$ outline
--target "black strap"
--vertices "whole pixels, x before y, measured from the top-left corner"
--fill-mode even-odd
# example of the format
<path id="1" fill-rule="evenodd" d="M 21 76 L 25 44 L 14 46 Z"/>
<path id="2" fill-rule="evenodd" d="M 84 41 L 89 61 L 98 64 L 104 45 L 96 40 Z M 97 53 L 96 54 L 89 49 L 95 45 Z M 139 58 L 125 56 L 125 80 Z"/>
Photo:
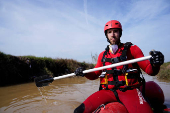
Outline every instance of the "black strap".
<path id="1" fill-rule="evenodd" d="M 115 68 L 111 70 L 106 70 L 107 75 L 108 74 L 121 75 L 122 74 L 122 70 L 119 70 Z"/>
<path id="2" fill-rule="evenodd" d="M 142 94 L 145 99 L 145 84 L 146 82 L 143 76 L 142 83 L 143 87 L 142 88 Z"/>
<path id="3" fill-rule="evenodd" d="M 117 92 L 115 89 L 110 89 L 114 94 L 118 102 L 124 105 L 120 100 Z"/>
<path id="4" fill-rule="evenodd" d="M 139 76 L 136 76 L 139 74 L 135 73 L 128 73 L 127 78 L 128 79 L 139 78 Z"/>
<path id="5" fill-rule="evenodd" d="M 138 64 L 136 63 L 131 64 L 135 67 L 137 67 L 138 72 L 142 75 L 142 77 L 140 77 L 139 76 L 138 81 L 142 82 L 143 87 L 142 88 L 142 94 L 145 99 L 145 85 L 146 83 L 145 78 L 144 78 L 141 70 Z"/>
<path id="6" fill-rule="evenodd" d="M 116 87 L 123 86 L 127 83 L 124 81 L 108 81 L 108 85 L 115 85 Z"/>
<path id="7" fill-rule="evenodd" d="M 106 63 L 105 59 L 106 61 L 105 54 L 106 56 L 109 51 L 109 45 L 107 45 L 107 48 L 106 46 L 105 51 L 103 55 L 101 63 L 102 62 L 103 62 L 103 66 L 105 66 L 105 61 Z"/>
<path id="8" fill-rule="evenodd" d="M 131 42 L 126 42 L 124 45 L 124 50 L 123 48 L 122 55 L 120 57 L 121 61 L 126 61 L 127 59 L 127 52 L 129 48 L 132 44 Z"/>
<path id="9" fill-rule="evenodd" d="M 122 55 L 120 57 L 121 61 L 126 61 L 127 59 L 127 52 L 130 47 L 132 44 L 131 42 L 126 42 L 124 45 L 124 50 L 123 48 Z M 128 65 L 123 65 L 123 67 L 122 72 L 125 73 L 128 68 Z"/>
<path id="10" fill-rule="evenodd" d="M 121 61 L 120 58 L 121 57 L 118 57 L 114 58 L 104 58 L 103 57 L 102 62 L 111 62 L 112 64 L 117 63 Z"/>
<path id="11" fill-rule="evenodd" d="M 103 62 L 103 66 L 105 66 L 105 61 L 106 63 L 105 59 L 106 61 L 105 54 L 106 56 L 109 51 L 109 44 L 106 48 L 102 58 L 102 61 L 100 62 Z"/>
<path id="12" fill-rule="evenodd" d="M 125 57 L 127 56 L 127 52 L 129 48 L 132 44 L 131 42 L 126 42 L 124 45 L 124 50 L 123 48 L 122 55 L 120 56 Z M 124 59 L 121 60 L 124 61 Z M 125 60 L 126 60 L 126 59 L 125 58 Z"/>
<path id="13" fill-rule="evenodd" d="M 141 74 L 142 74 L 142 70 L 141 72 L 139 65 L 137 63 L 133 63 L 132 65 L 133 67 L 137 67 L 138 72 Z"/>

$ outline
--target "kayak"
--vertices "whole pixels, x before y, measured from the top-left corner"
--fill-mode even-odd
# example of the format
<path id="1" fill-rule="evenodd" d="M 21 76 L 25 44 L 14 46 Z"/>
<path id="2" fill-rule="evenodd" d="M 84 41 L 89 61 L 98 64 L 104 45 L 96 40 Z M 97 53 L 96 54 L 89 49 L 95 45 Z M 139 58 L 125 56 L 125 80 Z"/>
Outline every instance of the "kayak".
<path id="1" fill-rule="evenodd" d="M 170 110 L 168 107 L 167 109 L 165 105 L 163 105 L 164 101 L 164 95 L 163 91 L 158 84 L 153 81 L 148 81 L 147 83 L 146 81 L 145 88 L 145 99 L 147 100 L 154 112 L 159 113 Z M 105 105 L 103 104 L 98 107 L 93 113 L 128 113 L 128 112 L 125 106 L 122 104 L 118 102 L 111 102 L 113 103 L 109 103 Z M 141 86 L 140 89 L 142 93 L 142 86 Z"/>

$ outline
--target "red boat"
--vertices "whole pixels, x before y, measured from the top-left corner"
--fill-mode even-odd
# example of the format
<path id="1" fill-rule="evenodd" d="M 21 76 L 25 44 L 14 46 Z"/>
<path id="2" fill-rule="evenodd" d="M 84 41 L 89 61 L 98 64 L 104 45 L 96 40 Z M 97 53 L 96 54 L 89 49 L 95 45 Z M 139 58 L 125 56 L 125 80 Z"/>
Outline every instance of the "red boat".
<path id="1" fill-rule="evenodd" d="M 158 84 L 152 81 L 148 81 L 150 82 L 146 82 L 145 87 L 145 98 L 148 102 L 152 108 L 154 112 L 155 113 L 161 113 L 165 112 L 167 113 L 169 111 L 170 113 L 170 109 L 168 107 L 167 109 L 165 105 L 163 105 L 164 101 L 164 94 L 162 90 Z M 109 103 L 105 105 L 103 104 L 98 107 L 93 113 L 128 113 L 128 112 L 125 106 L 118 102 L 111 102 L 113 103 Z M 139 88 L 142 89 L 142 88 L 143 87 Z"/>

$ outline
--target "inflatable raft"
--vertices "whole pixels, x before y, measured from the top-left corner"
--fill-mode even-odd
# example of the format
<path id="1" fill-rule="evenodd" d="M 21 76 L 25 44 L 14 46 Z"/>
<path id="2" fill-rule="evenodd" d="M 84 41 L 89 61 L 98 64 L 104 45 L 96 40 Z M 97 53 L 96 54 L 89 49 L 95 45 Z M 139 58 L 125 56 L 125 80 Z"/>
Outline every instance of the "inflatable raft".
<path id="1" fill-rule="evenodd" d="M 148 102 L 153 110 L 154 113 L 157 113 L 170 112 L 170 110 L 168 107 L 167 109 L 165 105 L 163 105 L 164 101 L 164 94 L 162 90 L 158 84 L 153 81 L 148 81 L 150 82 L 146 82 L 145 87 L 145 98 Z M 125 106 L 118 102 L 111 102 L 113 103 L 109 103 L 105 105 L 103 104 L 98 107 L 93 113 L 128 113 L 128 112 Z M 142 93 L 142 89 L 143 87 L 140 88 L 140 89 Z"/>

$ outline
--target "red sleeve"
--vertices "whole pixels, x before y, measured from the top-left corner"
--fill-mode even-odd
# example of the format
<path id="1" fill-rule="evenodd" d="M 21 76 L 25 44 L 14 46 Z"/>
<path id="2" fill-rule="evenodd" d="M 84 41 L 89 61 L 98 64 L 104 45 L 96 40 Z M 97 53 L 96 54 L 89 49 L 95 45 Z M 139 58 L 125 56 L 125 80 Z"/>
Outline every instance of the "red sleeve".
<path id="1" fill-rule="evenodd" d="M 91 80 L 97 79 L 98 77 L 98 75 L 99 77 L 102 71 L 93 71 L 95 72 L 87 73 L 85 76 L 85 77 Z M 95 67 L 96 68 L 104 66 L 103 65 L 101 61 L 103 56 L 104 51 L 100 53 L 98 57 L 97 63 Z"/>
<path id="2" fill-rule="evenodd" d="M 139 67 L 145 72 L 149 75 L 153 75 L 152 76 L 156 75 L 159 71 L 160 67 L 154 67 L 151 65 L 149 60 L 145 60 L 145 61 L 138 62 Z M 131 53 L 133 58 L 135 59 L 136 58 L 144 57 L 143 53 L 139 47 L 135 45 L 132 45 L 130 49 L 130 53 Z"/>

